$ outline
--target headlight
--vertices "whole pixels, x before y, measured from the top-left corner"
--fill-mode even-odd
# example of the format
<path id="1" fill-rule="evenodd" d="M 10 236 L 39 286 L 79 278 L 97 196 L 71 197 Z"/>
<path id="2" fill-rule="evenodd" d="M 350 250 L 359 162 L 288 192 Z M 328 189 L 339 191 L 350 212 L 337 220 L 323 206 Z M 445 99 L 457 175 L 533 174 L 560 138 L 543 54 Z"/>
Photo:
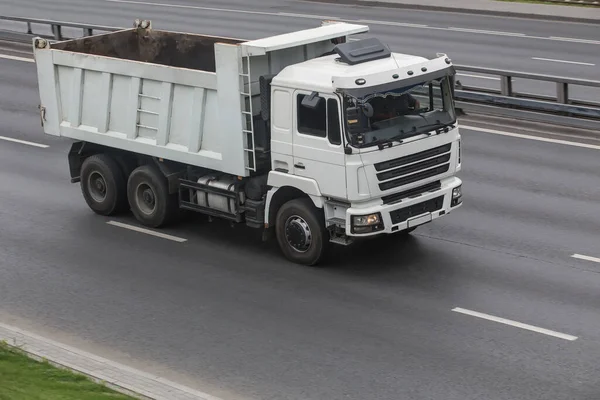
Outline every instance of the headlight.
<path id="1" fill-rule="evenodd" d="M 356 226 L 370 226 L 378 224 L 381 222 L 380 214 L 376 212 L 376 214 L 365 215 L 361 216 L 353 216 L 353 225 Z"/>
<path id="2" fill-rule="evenodd" d="M 459 186 L 453 189 L 452 194 L 451 207 L 455 207 L 462 203 L 462 185 Z"/>
<path id="3" fill-rule="evenodd" d="M 457 186 L 459 187 L 454 188 L 452 192 L 452 198 L 455 199 L 462 197 L 462 186 Z"/>
<path id="4" fill-rule="evenodd" d="M 375 214 L 364 215 L 352 216 L 352 233 L 362 234 L 380 231 L 384 229 L 382 218 L 380 213 L 373 213 Z"/>

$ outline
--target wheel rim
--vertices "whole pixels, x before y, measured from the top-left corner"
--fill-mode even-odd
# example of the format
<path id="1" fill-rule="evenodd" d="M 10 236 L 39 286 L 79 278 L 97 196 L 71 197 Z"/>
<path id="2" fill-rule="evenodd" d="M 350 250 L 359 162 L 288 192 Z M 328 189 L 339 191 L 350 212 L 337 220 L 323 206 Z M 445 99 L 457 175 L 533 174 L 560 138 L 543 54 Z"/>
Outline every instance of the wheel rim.
<path id="1" fill-rule="evenodd" d="M 308 224 L 301 216 L 290 216 L 285 223 L 285 236 L 289 246 L 298 252 L 304 253 L 309 249 L 312 243 L 312 234 Z"/>
<path id="2" fill-rule="evenodd" d="M 89 175 L 88 179 L 88 183 L 89 193 L 93 200 L 99 203 L 105 201 L 107 194 L 107 186 L 106 181 L 104 177 L 100 172 L 94 171 Z"/>
<path id="3" fill-rule="evenodd" d="M 147 215 L 151 215 L 155 211 L 156 207 L 156 196 L 154 192 L 150 186 L 144 183 L 140 183 L 136 188 L 135 195 L 135 199 L 137 207 L 141 212 Z"/>

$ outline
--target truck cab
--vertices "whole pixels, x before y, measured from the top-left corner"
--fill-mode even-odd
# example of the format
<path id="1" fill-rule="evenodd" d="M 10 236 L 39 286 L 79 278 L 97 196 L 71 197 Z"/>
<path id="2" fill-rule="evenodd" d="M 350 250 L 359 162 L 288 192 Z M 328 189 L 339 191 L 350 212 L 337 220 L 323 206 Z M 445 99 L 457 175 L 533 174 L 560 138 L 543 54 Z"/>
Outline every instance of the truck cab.
<path id="1" fill-rule="evenodd" d="M 452 93 L 454 72 L 450 59 L 443 54 L 432 60 L 392 52 L 376 39 L 364 39 L 337 45 L 333 53 L 284 68 L 271 82 L 271 169 L 268 182 L 274 192 L 285 185 L 295 187 L 310 195 L 316 207 L 323 208 L 325 223 L 335 243 L 350 244 L 355 238 L 412 231 L 418 226 L 447 214 L 462 204 L 461 181 L 455 174 L 461 169 L 460 137 Z M 304 236 L 310 233 L 299 229 Z"/>

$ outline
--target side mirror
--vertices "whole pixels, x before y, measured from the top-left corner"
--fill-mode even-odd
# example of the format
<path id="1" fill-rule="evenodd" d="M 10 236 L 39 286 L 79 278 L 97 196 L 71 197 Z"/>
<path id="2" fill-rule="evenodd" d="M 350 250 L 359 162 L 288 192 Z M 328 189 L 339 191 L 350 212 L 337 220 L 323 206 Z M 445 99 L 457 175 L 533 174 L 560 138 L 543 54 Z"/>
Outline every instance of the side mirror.
<path id="1" fill-rule="evenodd" d="M 318 106 L 321 100 L 323 100 L 322 98 L 318 97 L 320 93 L 316 92 L 312 92 L 310 95 L 306 96 L 303 97 L 301 104 L 304 107 L 311 109 L 316 109 Z"/>

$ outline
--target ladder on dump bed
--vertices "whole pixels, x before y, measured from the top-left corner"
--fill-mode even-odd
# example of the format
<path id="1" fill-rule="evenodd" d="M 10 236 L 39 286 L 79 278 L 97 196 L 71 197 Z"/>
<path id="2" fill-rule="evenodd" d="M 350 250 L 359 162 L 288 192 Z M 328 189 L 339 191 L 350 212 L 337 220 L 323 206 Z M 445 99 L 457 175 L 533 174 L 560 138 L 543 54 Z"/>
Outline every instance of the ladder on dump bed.
<path id="1" fill-rule="evenodd" d="M 240 68 L 241 68 L 239 75 L 242 81 L 242 85 L 240 93 L 242 97 L 242 131 L 245 136 L 244 149 L 248 156 L 246 168 L 249 171 L 256 171 L 256 159 L 254 127 L 252 104 L 251 75 L 250 64 L 250 56 L 248 55 L 244 57 L 243 56 Z M 244 60 L 248 69 L 246 73 L 244 69 Z"/>

